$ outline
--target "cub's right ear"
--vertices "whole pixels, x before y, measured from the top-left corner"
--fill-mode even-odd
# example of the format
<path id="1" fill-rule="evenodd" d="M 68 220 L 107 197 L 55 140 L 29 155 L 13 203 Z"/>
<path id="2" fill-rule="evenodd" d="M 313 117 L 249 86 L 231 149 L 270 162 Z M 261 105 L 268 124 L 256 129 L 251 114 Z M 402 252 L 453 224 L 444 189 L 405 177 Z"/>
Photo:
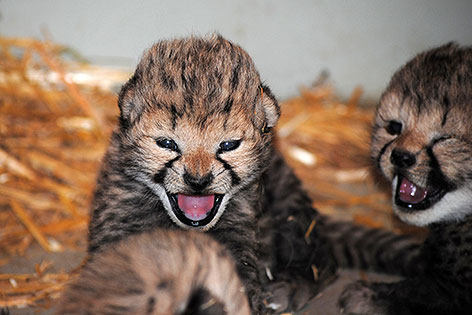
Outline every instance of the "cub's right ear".
<path id="1" fill-rule="evenodd" d="M 134 124 L 141 115 L 144 109 L 144 105 L 142 101 L 140 101 L 137 89 L 139 79 L 136 73 L 122 86 L 120 93 L 119 92 L 118 104 L 120 111 L 120 126 L 125 129 Z"/>

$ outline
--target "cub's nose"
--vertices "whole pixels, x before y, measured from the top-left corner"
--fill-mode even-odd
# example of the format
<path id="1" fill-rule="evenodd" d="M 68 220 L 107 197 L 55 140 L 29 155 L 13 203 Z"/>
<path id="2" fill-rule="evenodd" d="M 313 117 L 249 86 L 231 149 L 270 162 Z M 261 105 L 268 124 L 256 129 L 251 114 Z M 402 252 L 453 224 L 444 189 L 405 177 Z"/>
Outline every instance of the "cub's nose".
<path id="1" fill-rule="evenodd" d="M 400 168 L 407 168 L 412 166 L 416 163 L 416 159 L 415 155 L 410 152 L 399 149 L 393 149 L 391 153 L 390 160 L 393 165 Z"/>
<path id="2" fill-rule="evenodd" d="M 206 188 L 210 185 L 213 179 L 213 176 L 211 172 L 210 172 L 203 176 L 195 176 L 186 171 L 183 176 L 184 182 L 191 188 L 196 192 L 200 192 Z"/>

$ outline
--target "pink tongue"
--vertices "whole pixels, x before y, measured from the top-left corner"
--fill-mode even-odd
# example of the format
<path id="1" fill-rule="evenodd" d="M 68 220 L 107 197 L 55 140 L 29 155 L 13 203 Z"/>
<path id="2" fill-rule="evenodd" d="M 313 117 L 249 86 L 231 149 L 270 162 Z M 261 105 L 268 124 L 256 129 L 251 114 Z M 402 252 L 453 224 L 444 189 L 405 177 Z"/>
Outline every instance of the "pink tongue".
<path id="1" fill-rule="evenodd" d="M 399 192 L 399 197 L 401 201 L 412 204 L 416 204 L 419 203 L 425 199 L 427 195 L 427 189 L 422 188 L 417 186 L 405 178 L 402 178 L 402 180 L 400 184 Z"/>
<path id="2" fill-rule="evenodd" d="M 191 220 L 197 221 L 205 218 L 210 210 L 214 207 L 215 195 L 197 196 L 178 194 L 177 197 L 179 208 L 184 212 L 185 216 Z"/>

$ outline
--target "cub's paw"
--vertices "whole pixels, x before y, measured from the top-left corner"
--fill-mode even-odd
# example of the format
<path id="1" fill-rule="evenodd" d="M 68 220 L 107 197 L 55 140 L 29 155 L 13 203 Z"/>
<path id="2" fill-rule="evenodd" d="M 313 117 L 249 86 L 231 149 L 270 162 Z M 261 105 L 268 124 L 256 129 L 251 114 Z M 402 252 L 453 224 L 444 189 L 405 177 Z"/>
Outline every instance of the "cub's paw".
<path id="1" fill-rule="evenodd" d="M 299 311 L 307 305 L 310 299 L 314 297 L 314 288 L 307 283 L 301 282 L 280 281 L 269 284 L 266 288 L 267 293 L 265 299 L 266 307 L 273 313 L 279 314 L 282 313 L 290 313 Z"/>
<path id="2" fill-rule="evenodd" d="M 341 309 L 341 313 L 346 314 L 365 314 L 374 315 L 388 314 L 386 305 L 382 305 L 383 299 L 379 295 L 379 291 L 377 290 L 377 284 L 370 284 L 363 281 L 357 281 L 346 286 L 339 299 L 339 306 Z"/>
<path id="3" fill-rule="evenodd" d="M 266 293 L 264 299 L 264 303 L 268 313 L 280 313 L 287 309 L 291 303 L 289 298 L 291 289 L 283 282 L 270 283 L 266 288 Z"/>

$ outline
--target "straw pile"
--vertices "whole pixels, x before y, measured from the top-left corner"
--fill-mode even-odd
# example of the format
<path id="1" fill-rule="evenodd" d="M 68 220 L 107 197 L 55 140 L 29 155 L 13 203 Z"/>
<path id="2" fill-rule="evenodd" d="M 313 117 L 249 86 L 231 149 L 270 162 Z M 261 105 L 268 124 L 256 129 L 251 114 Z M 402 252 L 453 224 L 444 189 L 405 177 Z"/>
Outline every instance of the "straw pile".
<path id="1" fill-rule="evenodd" d="M 71 58 L 66 49 L 57 45 L 30 40 L 0 38 L 0 255 L 0 265 L 8 264 L 10 256 L 23 254 L 33 242 L 37 242 L 46 252 L 62 251 L 67 248 L 84 250 L 90 196 L 93 189 L 96 171 L 116 115 L 116 96 L 108 90 L 90 83 L 80 85 L 94 69 L 77 63 L 64 63 L 64 58 Z M 46 274 L 47 264 L 37 267 L 32 274 L 11 275 L 7 274 L 0 275 L 0 307 L 5 306 L 32 304 L 58 291 L 68 278 L 67 274 Z"/>
<path id="2" fill-rule="evenodd" d="M 67 249 L 85 250 L 88 208 L 100 159 L 103 154 L 117 114 L 116 93 L 111 92 L 110 85 L 114 82 L 123 82 L 129 74 L 105 71 L 82 64 L 62 46 L 33 40 L 0 38 L 0 266 L 8 264 L 12 256 L 24 254 L 31 244 L 38 243 L 47 253 Z M 347 103 L 337 101 L 329 84 L 308 89 L 303 89 L 300 96 L 282 104 L 283 112 L 278 131 L 280 135 L 279 146 L 304 182 L 307 189 L 316 201 L 315 205 L 320 211 L 345 218 L 351 218 L 365 224 L 393 228 L 389 210 L 389 196 L 377 191 L 368 172 L 368 135 L 372 112 L 357 105 L 362 90 L 356 89 Z M 47 306 L 49 298 L 56 296 L 70 276 L 66 273 L 47 273 L 49 263 L 33 266 L 30 274 L 0 274 L 0 307 L 43 304 Z"/>
<path id="3" fill-rule="evenodd" d="M 347 102 L 341 102 L 335 98 L 332 86 L 327 84 L 323 84 L 308 89 L 302 87 L 300 96 L 287 101 L 282 104 L 282 115 L 278 130 L 279 140 L 279 146 L 299 176 L 303 180 L 305 187 L 315 201 L 314 206 L 324 213 L 346 219 L 353 219 L 358 222 L 374 227 L 383 227 L 393 228 L 390 210 L 390 196 L 384 191 L 379 191 L 372 174 L 371 163 L 369 156 L 369 135 L 373 111 L 372 107 L 365 108 L 357 105 L 362 92 L 361 88 L 355 89 Z"/>

